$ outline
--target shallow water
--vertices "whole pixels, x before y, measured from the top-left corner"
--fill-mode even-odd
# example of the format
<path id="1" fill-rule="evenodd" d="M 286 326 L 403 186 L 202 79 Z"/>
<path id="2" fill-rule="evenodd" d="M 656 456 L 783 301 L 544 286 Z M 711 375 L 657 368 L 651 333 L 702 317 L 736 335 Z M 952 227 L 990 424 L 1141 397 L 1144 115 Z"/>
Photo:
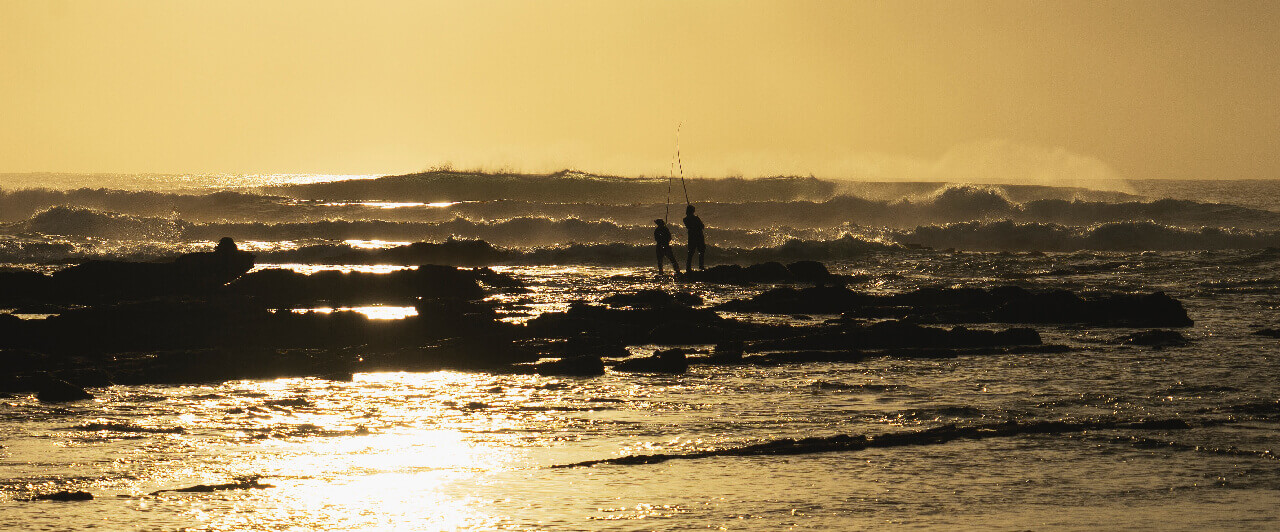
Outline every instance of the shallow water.
<path id="1" fill-rule="evenodd" d="M 1275 279 L 1265 275 L 1277 259 L 1262 252 L 1131 254 L 950 254 L 923 252 L 838 265 L 841 272 L 868 274 L 860 289 L 894 291 L 930 284 L 1164 289 L 1184 301 L 1197 325 L 1185 331 L 1191 346 L 1159 349 L 1101 343 L 1133 330 L 1039 327 L 1046 341 L 1078 348 L 1065 354 L 989 355 L 926 360 L 881 358 L 858 363 L 751 367 L 696 367 L 681 377 L 618 374 L 582 379 L 453 372 L 358 374 L 353 382 L 295 379 L 202 386 L 120 386 L 97 390 L 95 401 L 53 406 L 18 396 L 0 402 L 0 529 L 80 528 L 241 530 L 402 529 L 853 529 L 895 527 L 1038 529 L 1264 529 L 1279 526 L 1280 461 L 1270 453 L 1280 432 L 1278 341 L 1249 334 L 1255 327 L 1275 325 Z M 771 457 L 718 457 L 644 465 L 614 465 L 561 469 L 551 465 L 635 454 L 684 453 L 790 438 L 844 434 L 875 434 L 1006 420 L 1175 419 L 1228 421 L 1180 431 L 1104 430 L 955 441 L 941 444 Z M 508 267 L 534 290 L 514 297 L 511 321 L 617 291 L 662 285 L 642 269 L 577 267 Z M 221 484 L 254 475 L 274 487 L 201 493 L 153 492 L 202 484 Z M 76 503 L 18 502 L 22 496 L 62 489 L 90 491 L 96 500 Z M 744 295 L 763 288 L 688 286 L 712 301 Z"/>

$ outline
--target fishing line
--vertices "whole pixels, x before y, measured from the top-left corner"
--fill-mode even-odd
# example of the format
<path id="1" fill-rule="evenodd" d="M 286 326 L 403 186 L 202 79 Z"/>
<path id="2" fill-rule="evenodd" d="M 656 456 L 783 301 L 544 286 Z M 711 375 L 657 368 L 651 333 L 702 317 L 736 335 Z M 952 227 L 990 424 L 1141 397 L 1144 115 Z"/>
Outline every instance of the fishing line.
<path id="1" fill-rule="evenodd" d="M 683 168 L 680 150 L 680 145 L 679 141 L 682 122 L 677 124 L 676 139 L 676 157 L 679 164 L 679 172 L 683 190 L 687 205 L 691 204 L 688 193 L 683 172 Z"/>

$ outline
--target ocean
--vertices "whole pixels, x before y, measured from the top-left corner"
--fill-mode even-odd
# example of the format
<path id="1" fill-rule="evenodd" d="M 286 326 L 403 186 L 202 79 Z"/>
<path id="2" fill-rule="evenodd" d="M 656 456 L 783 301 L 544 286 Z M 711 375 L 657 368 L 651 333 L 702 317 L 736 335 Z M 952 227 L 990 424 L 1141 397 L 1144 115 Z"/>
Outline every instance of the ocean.
<path id="1" fill-rule="evenodd" d="M 649 333 L 595 353 L 611 366 L 598 376 L 573 376 L 481 369 L 356 366 L 345 378 L 295 375 L 269 379 L 86 385 L 94 399 L 51 403 L 21 389 L 0 390 L 0 528 L 8 530 L 654 530 L 701 529 L 1262 530 L 1280 527 L 1280 466 L 1275 449 L 1280 437 L 1280 184 L 1270 181 L 1136 181 L 1103 187 L 937 183 L 858 183 L 809 178 L 689 180 L 687 190 L 707 228 L 707 266 L 818 260 L 854 294 L 891 301 L 914 294 L 967 290 L 990 295 L 1007 287 L 1088 299 L 1162 293 L 1184 307 L 1190 326 L 1074 319 L 954 320 L 955 309 L 886 308 L 877 316 L 847 312 L 731 310 L 730 304 L 809 285 L 790 281 L 706 282 L 656 274 L 652 244 L 653 219 L 669 218 L 680 268 L 684 268 L 683 193 L 679 180 L 616 178 L 571 172 L 534 176 L 440 171 L 406 176 L 158 176 L 51 174 L 0 174 L 0 268 L 52 275 L 88 260 L 166 262 L 186 253 L 209 252 L 223 236 L 257 257 L 252 271 L 391 273 L 433 264 L 490 270 L 523 285 L 519 291 L 487 286 L 483 301 L 506 330 L 534 330 L 545 318 L 608 305 L 608 296 L 651 290 L 697 296 L 691 310 L 773 335 L 749 340 L 741 362 L 691 364 L 685 372 L 621 372 L 614 363 L 676 347 L 693 356 L 719 353 L 718 342 Z M 837 357 L 766 347 L 788 335 L 888 322 L 932 330 L 1031 328 L 1043 342 L 1034 349 L 883 348 Z M 433 318 L 419 302 L 334 300 L 272 309 L 304 316 L 360 315 L 362 324 Z M 106 367 L 114 352 L 46 352 L 0 339 L 0 360 Z M 87 306 L 0 298 L 1 326 L 22 328 Z M 378 357 L 376 341 L 331 347 L 365 363 Z M 88 492 L 92 501 L 26 500 L 55 492 Z M 169 350 L 121 349 L 133 356 L 162 358 Z"/>

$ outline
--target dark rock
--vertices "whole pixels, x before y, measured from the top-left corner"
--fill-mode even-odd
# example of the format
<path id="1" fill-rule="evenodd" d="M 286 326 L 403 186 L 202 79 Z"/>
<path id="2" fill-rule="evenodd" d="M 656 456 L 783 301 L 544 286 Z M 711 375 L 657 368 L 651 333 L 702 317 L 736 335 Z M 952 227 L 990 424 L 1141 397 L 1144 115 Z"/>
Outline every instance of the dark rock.
<path id="1" fill-rule="evenodd" d="M 728 339 L 720 342 L 715 345 L 710 355 L 696 359 L 690 358 L 691 363 L 696 363 L 716 365 L 731 365 L 744 363 L 743 357 L 744 353 L 744 345 L 743 341 L 736 339 Z"/>
<path id="2" fill-rule="evenodd" d="M 785 266 L 778 262 L 765 262 L 767 263 L 756 264 L 746 267 L 743 272 L 746 279 L 756 282 L 785 282 L 793 280 L 792 274 Z"/>
<path id="3" fill-rule="evenodd" d="M 616 294 L 605 297 L 601 301 L 611 306 L 653 309 L 660 309 L 676 307 L 688 307 L 701 305 L 703 301 L 701 297 L 685 292 L 679 292 L 672 294 L 661 290 L 649 289 L 627 294 Z"/>
<path id="4" fill-rule="evenodd" d="M 1042 342 L 1040 335 L 1034 329 L 1018 327 L 995 332 L 994 335 L 994 340 L 991 345 L 1040 345 Z"/>
<path id="5" fill-rule="evenodd" d="M 841 314 L 847 319 L 860 318 L 910 317 L 918 321 L 937 323 L 1078 323 L 1102 326 L 1184 327 L 1192 324 L 1181 303 L 1160 292 L 1149 294 L 1111 294 L 1085 298 L 1067 291 L 1032 292 L 1018 287 L 1000 287 L 987 290 L 972 288 L 924 288 L 900 294 L 886 295 L 863 294 L 841 287 L 816 286 L 802 289 L 783 287 L 767 291 L 751 298 L 726 302 L 715 308 L 728 311 L 785 314 L 818 313 Z"/>
<path id="6" fill-rule="evenodd" d="M 673 321 L 660 324 L 650 331 L 648 339 L 651 343 L 667 345 L 676 344 L 702 344 L 715 343 L 721 340 L 726 334 L 724 329 L 715 325 L 700 323 L 693 323 L 681 321 Z"/>
<path id="7" fill-rule="evenodd" d="M 72 301 L 120 300 L 125 299 L 135 300 L 158 296 L 208 293 L 249 271 L 254 266 L 254 254 L 238 251 L 232 246 L 221 246 L 220 251 L 184 254 L 170 263 L 145 263 L 91 260 L 54 273 L 52 277 L 53 287 L 62 298 Z"/>
<path id="8" fill-rule="evenodd" d="M 1067 291 L 1053 291 L 1044 293 L 1024 295 L 1008 298 L 991 315 L 993 320 L 1009 323 L 1083 323 L 1095 325 L 1136 327 L 1145 326 L 1161 326 L 1184 327 L 1193 325 L 1181 303 L 1161 292 L 1149 294 L 1111 294 L 1087 300 Z"/>
<path id="9" fill-rule="evenodd" d="M 750 281 L 746 278 L 744 267 L 736 265 L 716 265 L 704 270 L 686 272 L 683 280 L 690 281 L 705 282 L 723 284 L 749 284 Z"/>
<path id="10" fill-rule="evenodd" d="M 538 363 L 532 365 L 533 372 L 540 375 L 577 376 L 598 376 L 604 374 L 604 364 L 599 356 L 577 356 L 564 358 L 557 360 Z"/>
<path id="11" fill-rule="evenodd" d="M 639 309 L 629 308 L 619 309 L 580 303 L 572 303 L 567 311 L 556 313 L 545 313 L 527 323 L 523 333 L 529 338 L 572 338 L 578 336 L 594 336 L 612 339 L 628 345 L 634 345 L 648 342 L 654 330 L 666 324 L 680 323 L 678 327 L 699 326 L 717 327 L 734 325 L 709 309 L 697 309 L 681 306 L 663 309 Z M 715 343 L 713 339 L 706 343 Z"/>
<path id="12" fill-rule="evenodd" d="M 81 491 L 60 491 L 55 493 L 43 494 L 34 496 L 31 500 L 65 501 L 79 501 L 94 500 L 92 493 Z"/>
<path id="13" fill-rule="evenodd" d="M 322 302 L 334 306 L 350 306 L 374 303 L 409 303 L 421 298 L 475 300 L 483 298 L 486 292 L 480 285 L 482 278 L 487 283 L 517 286 L 518 281 L 489 270 L 470 270 L 438 265 L 422 265 L 415 269 L 408 269 L 385 273 L 345 272 L 333 270 L 321 271 L 308 275 L 285 269 L 265 269 L 243 276 L 227 287 L 231 293 L 253 297 L 272 307 L 306 306 Z"/>
<path id="14" fill-rule="evenodd" d="M 454 299 L 424 299 L 416 303 L 419 316 L 395 320 L 372 319 L 355 311 L 309 312 L 272 311 L 255 301 L 242 298 L 217 298 L 209 300 L 181 300 L 167 299 L 105 305 L 73 310 L 44 320 L 26 320 L 15 333 L 0 338 L 0 348 L 18 348 L 50 353 L 84 354 L 129 351 L 199 349 L 217 347 L 332 348 L 362 345 L 385 347 L 420 346 L 429 341 L 458 336 L 511 338 L 516 326 L 498 321 L 491 304 Z"/>
<path id="15" fill-rule="evenodd" d="M 831 274 L 823 263 L 810 260 L 801 260 L 785 266 L 778 262 L 767 262 L 744 267 L 736 265 L 719 265 L 700 271 L 687 272 L 683 280 L 690 281 L 724 284 L 782 283 L 805 282 L 820 284 L 844 284 L 850 281 L 851 277 Z"/>
<path id="16" fill-rule="evenodd" d="M 959 325 L 950 330 L 933 327 L 927 327 L 899 320 L 888 320 L 867 325 L 851 324 L 810 330 L 803 335 L 780 339 L 755 341 L 750 344 L 750 351 L 780 350 L 838 350 L 861 349 L 922 348 L 952 349 L 1016 345 L 1038 345 L 1042 342 L 1038 334 L 1032 329 L 1018 328 L 999 332 L 969 329 Z"/>
<path id="17" fill-rule="evenodd" d="M 207 485 L 202 484 L 183 488 L 160 490 L 151 493 L 152 496 L 167 492 L 196 493 L 203 493 L 227 490 L 254 489 L 263 489 L 276 487 L 269 484 L 263 484 L 258 481 L 259 477 L 254 476 L 240 479 L 235 482 L 230 483 Z"/>
<path id="18" fill-rule="evenodd" d="M 1188 345 L 1190 342 L 1186 337 L 1177 331 L 1163 330 L 1150 330 L 1122 336 L 1113 340 L 1113 343 L 1132 345 L 1138 345 L 1156 347 L 1175 347 Z"/>
<path id="19" fill-rule="evenodd" d="M 780 287 L 766 291 L 751 298 L 729 301 L 718 306 L 719 309 L 738 312 L 755 312 L 779 314 L 818 313 L 836 314 L 867 305 L 876 300 L 871 296 L 862 295 L 843 287 L 816 287 L 800 289 L 789 287 Z"/>
<path id="20" fill-rule="evenodd" d="M 713 356 L 728 358 L 741 358 L 745 350 L 744 341 L 735 339 L 718 342 L 714 347 Z"/>
<path id="21" fill-rule="evenodd" d="M 51 377 L 37 380 L 37 399 L 42 402 L 67 402 L 92 399 L 95 397 L 83 389 L 64 380 L 58 379 Z"/>
<path id="22" fill-rule="evenodd" d="M 476 280 L 489 287 L 509 292 L 526 292 L 528 289 L 524 282 L 514 276 L 507 274 L 499 273 L 487 267 L 473 268 L 471 272 Z"/>
<path id="23" fill-rule="evenodd" d="M 795 279 L 799 281 L 820 283 L 828 280 L 832 276 L 827 268 L 820 262 L 809 260 L 804 260 L 788 264 L 786 268 Z"/>
<path id="24" fill-rule="evenodd" d="M 627 359 L 614 366 L 614 370 L 624 372 L 663 373 L 681 374 L 687 371 L 689 366 L 685 351 L 681 349 L 669 349 L 655 352 L 653 356 Z"/>
<path id="25" fill-rule="evenodd" d="M 33 302 L 45 301 L 52 298 L 53 281 L 50 277 L 38 272 L 20 269 L 0 269 L 0 303 L 9 306 L 16 306 Z"/>
<path id="26" fill-rule="evenodd" d="M 322 379 L 337 382 L 352 382 L 354 379 L 354 372 L 347 370 L 337 370 L 335 371 L 327 372 L 317 376 Z"/>
<path id="27" fill-rule="evenodd" d="M 1252 334 L 1262 336 L 1266 336 L 1276 338 L 1280 338 L 1280 329 L 1268 328 L 1263 328 L 1252 333 Z"/>

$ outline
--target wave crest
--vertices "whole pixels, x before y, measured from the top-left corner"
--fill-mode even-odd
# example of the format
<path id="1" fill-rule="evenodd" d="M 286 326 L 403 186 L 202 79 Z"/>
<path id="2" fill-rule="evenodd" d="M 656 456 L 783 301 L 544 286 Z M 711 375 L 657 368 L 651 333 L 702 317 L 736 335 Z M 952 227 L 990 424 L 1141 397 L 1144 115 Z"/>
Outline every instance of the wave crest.
<path id="1" fill-rule="evenodd" d="M 24 224 L 26 231 L 56 235 L 94 237 L 116 239 L 170 241 L 179 239 L 190 224 L 183 221 L 164 218 L 136 216 L 76 207 L 53 207 L 37 213 Z"/>
<path id="2" fill-rule="evenodd" d="M 1110 222 L 1084 227 L 1077 227 L 1037 222 L 1020 223 L 1009 220 L 991 222 L 965 222 L 931 226 L 921 226 L 912 230 L 895 232 L 892 237 L 897 242 L 941 249 L 947 248 L 980 251 L 1074 251 L 1087 250 L 1110 251 L 1168 251 L 1280 248 L 1280 231 L 1245 230 L 1204 227 L 1197 230 L 1160 224 L 1150 221 L 1124 222 Z"/>

